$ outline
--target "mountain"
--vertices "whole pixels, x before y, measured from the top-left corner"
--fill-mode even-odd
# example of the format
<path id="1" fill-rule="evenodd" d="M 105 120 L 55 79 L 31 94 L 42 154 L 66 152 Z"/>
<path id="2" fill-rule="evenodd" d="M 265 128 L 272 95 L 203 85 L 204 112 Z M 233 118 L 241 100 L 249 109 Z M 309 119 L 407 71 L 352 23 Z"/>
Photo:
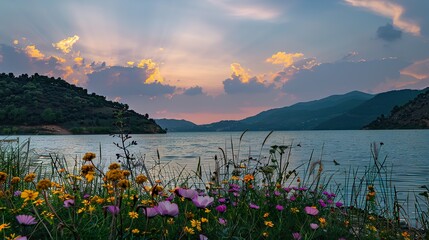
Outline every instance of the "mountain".
<path id="1" fill-rule="evenodd" d="M 189 121 L 184 120 L 168 119 L 164 119 L 166 118 L 162 119 L 157 119 L 156 122 L 158 124 L 164 129 L 165 129 L 170 132 L 174 132 L 191 131 L 194 129 L 194 131 L 198 129 L 195 129 L 199 126 Z"/>
<path id="2" fill-rule="evenodd" d="M 415 98 L 402 106 L 397 106 L 392 109 L 390 116 L 386 117 L 383 115 L 380 116 L 374 121 L 365 126 L 365 129 L 429 129 L 429 87 L 422 93 L 421 93 Z"/>
<path id="3" fill-rule="evenodd" d="M 91 133 L 102 134 L 106 134 L 118 132 L 118 128 L 114 125 L 120 118 L 114 117 L 115 113 L 122 112 L 124 117 L 121 119 L 127 123 L 128 128 L 126 130 L 132 133 L 165 133 L 165 130 L 156 124 L 154 120 L 128 109 L 128 105 L 106 100 L 105 96 L 99 96 L 94 93 L 88 94 L 87 90 L 70 84 L 59 78 L 56 79 L 38 75 L 37 73 L 32 76 L 26 74 L 16 77 L 11 73 L 10 74 L 0 73 L 0 134 L 86 134 Z"/>
<path id="4" fill-rule="evenodd" d="M 408 89 L 404 90 L 396 90 L 382 93 L 378 94 L 372 98 L 358 106 L 352 109 L 341 115 L 328 120 L 318 125 L 315 129 L 333 130 L 334 129 L 360 129 L 374 120 L 381 115 L 385 115 L 389 114 L 392 109 L 396 106 L 400 106 L 415 98 L 419 94 L 423 92 L 423 90 L 411 90 Z"/>

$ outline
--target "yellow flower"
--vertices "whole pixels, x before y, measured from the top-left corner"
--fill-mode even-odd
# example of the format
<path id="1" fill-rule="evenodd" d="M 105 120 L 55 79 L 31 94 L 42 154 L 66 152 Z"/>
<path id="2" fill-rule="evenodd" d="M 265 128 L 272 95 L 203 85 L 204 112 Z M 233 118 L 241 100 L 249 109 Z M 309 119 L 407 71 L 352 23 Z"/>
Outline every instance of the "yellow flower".
<path id="1" fill-rule="evenodd" d="M 130 187 L 130 182 L 128 180 L 124 179 L 123 179 L 119 181 L 117 185 L 119 188 L 126 189 Z"/>
<path id="2" fill-rule="evenodd" d="M 110 170 L 119 169 L 120 168 L 120 164 L 116 163 L 113 163 L 109 165 L 108 169 Z"/>
<path id="3" fill-rule="evenodd" d="M 210 213 L 212 211 L 210 209 L 206 208 L 205 209 L 205 213 Z"/>
<path id="4" fill-rule="evenodd" d="M 44 179 L 40 180 L 37 184 L 36 189 L 39 190 L 45 190 L 52 186 L 51 181 L 48 179 Z"/>
<path id="5" fill-rule="evenodd" d="M 40 199 L 37 200 L 32 203 L 37 206 L 39 206 L 43 204 L 44 202 L 44 200 Z"/>
<path id="6" fill-rule="evenodd" d="M 94 211 L 95 211 L 95 206 L 91 205 L 88 207 L 88 212 L 91 213 Z"/>
<path id="7" fill-rule="evenodd" d="M 293 207 L 292 209 L 291 207 L 291 212 L 294 213 L 298 213 L 299 211 L 299 209 L 295 207 Z"/>
<path id="8" fill-rule="evenodd" d="M 136 175 L 135 182 L 138 184 L 142 184 L 148 180 L 148 179 L 145 175 L 141 174 L 137 176 Z"/>
<path id="9" fill-rule="evenodd" d="M 0 172 L 0 183 L 2 183 L 6 181 L 8 175 L 6 173 L 2 172 Z"/>
<path id="10" fill-rule="evenodd" d="M 237 176 L 233 176 L 232 175 L 231 180 L 237 180 L 237 182 L 240 178 Z"/>
<path id="11" fill-rule="evenodd" d="M 194 233 L 195 235 L 195 232 L 193 228 L 188 228 L 190 227 L 185 226 L 183 230 L 185 233 L 193 235 Z"/>
<path id="12" fill-rule="evenodd" d="M 267 213 L 264 213 L 263 218 L 267 218 L 269 215 L 268 211 Z"/>
<path id="13" fill-rule="evenodd" d="M 94 179 L 94 176 L 95 172 L 93 171 L 88 172 L 85 176 L 85 177 L 89 183 L 90 182 Z"/>
<path id="14" fill-rule="evenodd" d="M 23 198 L 25 202 L 29 200 L 33 200 L 34 202 L 38 196 L 39 192 L 34 191 L 30 190 L 24 190 L 21 194 L 21 198 Z"/>
<path id="15" fill-rule="evenodd" d="M 107 180 L 111 181 L 115 181 L 123 178 L 123 175 L 121 170 L 119 169 L 112 169 L 114 170 L 107 171 L 106 175 L 107 179 Z"/>
<path id="16" fill-rule="evenodd" d="M 91 152 L 86 152 L 82 159 L 82 160 L 87 161 L 91 161 L 96 158 L 96 154 Z"/>
<path id="17" fill-rule="evenodd" d="M 128 213 L 128 214 L 130 218 L 134 219 L 138 218 L 138 213 L 133 211 L 131 212 Z"/>
<path id="18" fill-rule="evenodd" d="M 123 170 L 122 173 L 124 177 L 127 177 L 131 175 L 131 172 L 127 170 Z"/>
<path id="19" fill-rule="evenodd" d="M 174 223 L 174 219 L 173 218 L 169 218 L 167 221 L 168 224 L 173 225 Z"/>
<path id="20" fill-rule="evenodd" d="M 4 223 L 0 225 L 0 233 L 3 229 L 10 228 L 10 224 L 8 223 Z"/>
<path id="21" fill-rule="evenodd" d="M 16 184 L 20 182 L 20 178 L 18 177 L 13 177 L 11 180 L 11 184 Z"/>
<path id="22" fill-rule="evenodd" d="M 207 223 L 208 221 L 208 219 L 203 217 L 201 219 L 202 224 L 203 223 Z"/>
<path id="23" fill-rule="evenodd" d="M 78 214 L 84 212 L 85 210 L 85 208 L 83 207 L 79 209 L 78 210 L 77 212 Z"/>
<path id="24" fill-rule="evenodd" d="M 139 232 L 139 229 L 133 229 L 131 232 L 136 235 L 139 234 L 140 230 Z"/>
<path id="25" fill-rule="evenodd" d="M 243 177 L 243 181 L 247 183 L 248 182 L 254 180 L 254 176 L 252 174 L 248 174 Z"/>
<path id="26" fill-rule="evenodd" d="M 191 225 L 192 227 L 196 227 L 198 231 L 201 231 L 201 221 L 193 219 L 191 221 Z"/>
<path id="27" fill-rule="evenodd" d="M 322 228 L 326 226 L 327 222 L 326 224 L 326 219 L 322 217 L 320 218 L 319 219 L 320 225 Z"/>
<path id="28" fill-rule="evenodd" d="M 265 226 L 272 227 L 270 228 L 274 227 L 274 223 L 273 225 L 272 221 L 264 221 Z"/>
<path id="29" fill-rule="evenodd" d="M 30 182 L 34 181 L 34 180 L 36 177 L 35 173 L 31 173 L 27 174 L 24 178 L 25 183 L 26 182 Z"/>

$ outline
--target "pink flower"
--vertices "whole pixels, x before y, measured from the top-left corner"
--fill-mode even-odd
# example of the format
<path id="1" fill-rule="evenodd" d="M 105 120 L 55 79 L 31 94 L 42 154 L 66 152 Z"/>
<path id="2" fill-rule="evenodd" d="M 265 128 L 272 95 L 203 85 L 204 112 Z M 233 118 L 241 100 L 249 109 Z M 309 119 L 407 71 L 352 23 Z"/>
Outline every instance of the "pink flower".
<path id="1" fill-rule="evenodd" d="M 192 189 L 187 189 L 179 188 L 178 191 L 177 191 L 180 196 L 188 199 L 192 199 L 199 194 L 198 193 L 196 190 Z"/>
<path id="2" fill-rule="evenodd" d="M 227 208 L 226 205 L 220 205 L 215 208 L 219 213 L 223 213 L 226 212 Z"/>
<path id="3" fill-rule="evenodd" d="M 196 207 L 201 208 L 205 208 L 209 206 L 214 202 L 214 198 L 213 197 L 205 196 L 195 196 L 192 200 L 192 201 Z"/>
<path id="4" fill-rule="evenodd" d="M 296 199 L 296 198 L 293 194 L 290 198 L 290 201 L 295 201 Z"/>
<path id="5" fill-rule="evenodd" d="M 109 213 L 113 214 L 114 215 L 118 214 L 120 210 L 118 206 L 110 205 L 109 206 L 105 206 L 105 207 Z"/>
<path id="6" fill-rule="evenodd" d="M 318 201 L 320 205 L 320 206 L 324 208 L 325 207 L 327 207 L 327 204 L 323 201 L 325 200 L 319 199 Z"/>
<path id="7" fill-rule="evenodd" d="M 283 211 L 284 209 L 285 208 L 281 205 L 276 205 L 276 209 L 279 211 Z"/>
<path id="8" fill-rule="evenodd" d="M 157 208 L 159 214 L 165 216 L 171 216 L 173 217 L 178 215 L 179 213 L 178 205 L 176 203 L 172 203 L 168 201 L 162 201 L 164 202 L 159 202 Z"/>
<path id="9" fill-rule="evenodd" d="M 75 205 L 75 203 L 73 199 L 68 199 L 64 201 L 64 207 L 67 208 L 71 207 Z"/>
<path id="10" fill-rule="evenodd" d="M 293 239 L 296 240 L 301 240 L 302 238 L 300 234 L 301 233 L 296 232 L 294 233 L 292 233 Z"/>
<path id="11" fill-rule="evenodd" d="M 307 207 L 304 208 L 305 212 L 309 215 L 315 216 L 316 215 L 320 212 L 315 208 L 307 206 Z"/>
<path id="12" fill-rule="evenodd" d="M 149 218 L 156 217 L 154 216 L 158 215 L 158 212 L 157 207 L 149 207 L 147 208 L 143 208 L 143 214 Z"/>
<path id="13" fill-rule="evenodd" d="M 208 237 L 202 234 L 200 234 L 199 237 L 200 240 L 208 240 Z"/>
<path id="14" fill-rule="evenodd" d="M 315 223 L 310 223 L 310 228 L 314 230 L 318 229 L 319 227 L 319 225 Z"/>
<path id="15" fill-rule="evenodd" d="M 258 205 L 251 203 L 249 205 L 250 208 L 255 209 L 259 209 L 260 207 Z"/>
<path id="16" fill-rule="evenodd" d="M 227 223 L 227 221 L 225 219 L 221 218 L 219 218 L 218 221 L 220 224 L 225 226 Z"/>
<path id="17" fill-rule="evenodd" d="M 335 206 L 336 204 L 336 208 L 337 206 L 339 208 L 343 206 L 343 203 L 341 202 L 336 202 Z"/>
<path id="18" fill-rule="evenodd" d="M 17 215 L 16 218 L 19 223 L 19 224 L 26 225 L 32 225 L 37 224 L 37 222 L 35 218 L 36 217 L 34 217 L 30 215 Z"/>

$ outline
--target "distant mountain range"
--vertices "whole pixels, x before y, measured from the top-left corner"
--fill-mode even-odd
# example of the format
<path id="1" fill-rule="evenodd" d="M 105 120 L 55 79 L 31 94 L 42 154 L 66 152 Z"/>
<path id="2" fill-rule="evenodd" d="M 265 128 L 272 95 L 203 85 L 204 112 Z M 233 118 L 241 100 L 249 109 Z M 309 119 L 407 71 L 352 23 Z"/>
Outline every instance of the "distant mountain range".
<path id="1" fill-rule="evenodd" d="M 171 132 L 180 131 L 238 131 L 251 130 L 255 131 L 286 130 L 322 130 L 361 129 L 382 115 L 388 115 L 392 109 L 403 105 L 415 98 L 426 90 L 396 90 L 373 95 L 357 91 L 350 92 L 342 95 L 334 95 L 318 100 L 299 103 L 286 107 L 267 110 L 256 115 L 240 120 L 230 120 L 201 125 L 197 125 L 191 122 L 184 120 L 161 119 L 155 120 L 159 125 Z"/>
<path id="2" fill-rule="evenodd" d="M 376 120 L 364 127 L 367 129 L 429 129 L 429 89 L 423 93 L 419 94 L 416 98 L 401 106 L 394 107 L 391 112 L 389 116 L 381 115 Z"/>

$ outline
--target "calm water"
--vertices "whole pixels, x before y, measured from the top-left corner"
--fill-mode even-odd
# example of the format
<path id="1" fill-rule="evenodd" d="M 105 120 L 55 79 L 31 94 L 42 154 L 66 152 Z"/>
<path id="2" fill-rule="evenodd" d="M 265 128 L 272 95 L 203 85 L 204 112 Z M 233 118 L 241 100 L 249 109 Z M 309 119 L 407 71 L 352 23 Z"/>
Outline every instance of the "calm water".
<path id="1" fill-rule="evenodd" d="M 289 131 L 272 133 L 261 152 L 262 143 L 269 132 L 249 132 L 245 133 L 239 145 L 240 132 L 190 133 L 169 133 L 165 135 L 132 135 L 133 139 L 137 141 L 138 145 L 131 148 L 132 153 L 144 157 L 149 163 L 157 158 L 156 149 L 160 154 L 161 162 L 170 162 L 178 163 L 192 170 L 196 168 L 199 156 L 206 169 L 212 169 L 215 155 L 221 156 L 220 147 L 225 150 L 231 158 L 231 138 L 233 144 L 235 156 L 239 155 L 239 159 L 245 159 L 249 157 L 268 156 L 269 146 L 274 145 L 292 145 L 291 166 L 297 166 L 308 161 L 313 151 L 313 160 L 322 160 L 326 172 L 335 173 L 334 182 L 344 182 L 344 172 L 350 168 L 363 170 L 372 162 L 370 144 L 383 142 L 380 153 L 380 159 L 387 157 L 386 166 L 392 166 L 393 182 L 399 191 L 410 192 L 420 190 L 419 186 L 429 184 L 429 130 L 402 130 L 368 131 L 361 130 L 357 131 Z M 36 136 L 20 136 L 20 140 L 30 138 L 32 148 L 39 154 L 57 153 L 63 155 L 71 161 L 81 158 L 85 152 L 98 152 L 101 145 L 102 160 L 108 163 L 116 160 L 115 154 L 120 151 L 112 144 L 117 139 L 107 135 L 77 135 L 55 136 Z M 334 159 L 341 165 L 334 165 Z"/>

